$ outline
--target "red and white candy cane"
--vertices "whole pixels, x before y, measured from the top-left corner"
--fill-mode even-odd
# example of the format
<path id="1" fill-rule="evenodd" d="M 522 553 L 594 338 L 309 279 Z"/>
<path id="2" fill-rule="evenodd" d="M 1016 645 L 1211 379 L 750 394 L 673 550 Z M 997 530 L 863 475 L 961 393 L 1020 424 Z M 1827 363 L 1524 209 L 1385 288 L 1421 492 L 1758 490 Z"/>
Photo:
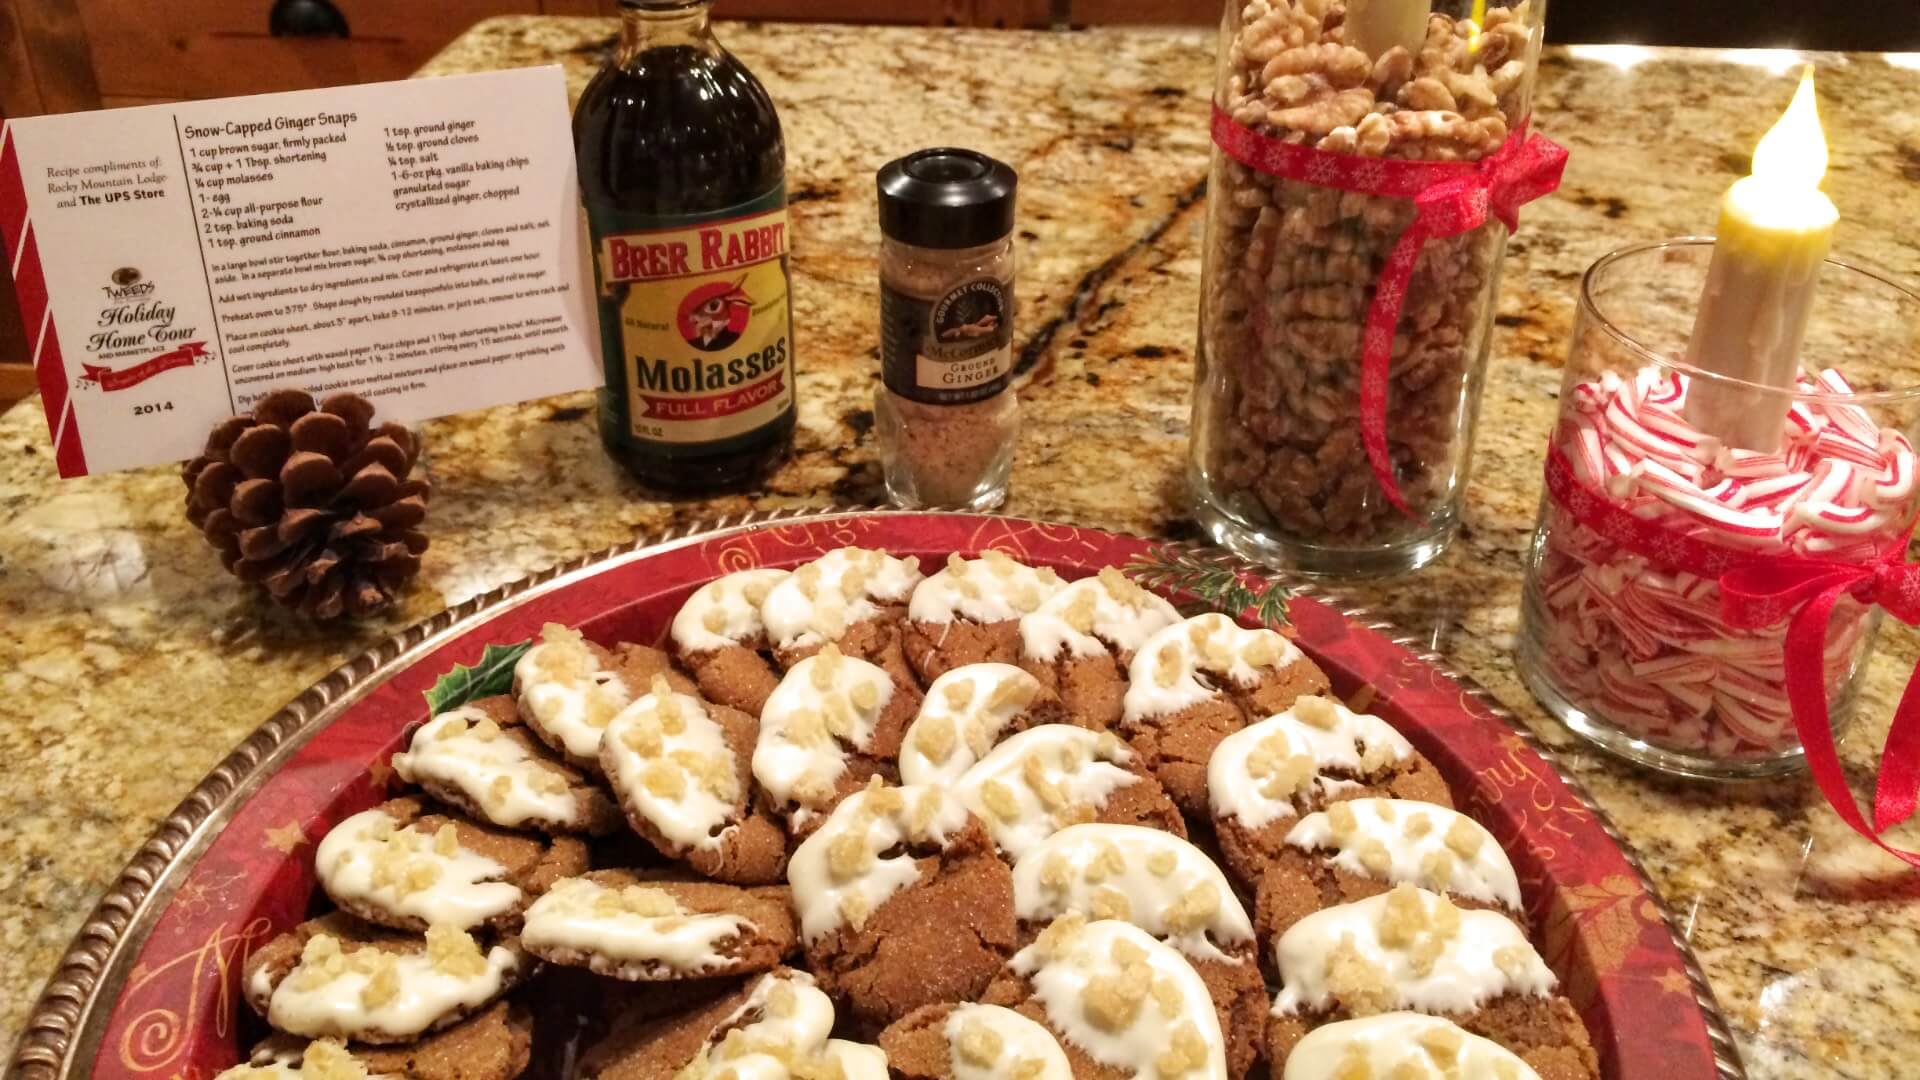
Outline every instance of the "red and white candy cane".
<path id="1" fill-rule="evenodd" d="M 1856 806 L 1838 761 L 1826 702 L 1853 670 L 1875 606 L 1920 625 L 1920 565 L 1905 562 L 1914 516 L 1916 455 L 1904 434 L 1878 427 L 1858 405 L 1815 398 L 1796 403 L 1782 452 L 1764 455 L 1729 449 L 1683 424 L 1684 376 L 1648 370 L 1629 380 L 1610 375 L 1576 388 L 1548 455 L 1547 484 L 1553 514 L 1537 586 L 1550 618 L 1546 642 L 1554 675 L 1583 707 L 1659 744 L 1731 757 L 1803 746 L 1816 783 L 1844 820 L 1875 844 L 1918 867 L 1920 854 L 1889 847 L 1879 833 L 1911 816 L 1920 800 L 1920 678 L 1913 681 L 1896 712 L 1881 765 L 1871 825 Z M 1799 385 L 1805 393 L 1851 393 L 1837 373 L 1826 372 Z"/>

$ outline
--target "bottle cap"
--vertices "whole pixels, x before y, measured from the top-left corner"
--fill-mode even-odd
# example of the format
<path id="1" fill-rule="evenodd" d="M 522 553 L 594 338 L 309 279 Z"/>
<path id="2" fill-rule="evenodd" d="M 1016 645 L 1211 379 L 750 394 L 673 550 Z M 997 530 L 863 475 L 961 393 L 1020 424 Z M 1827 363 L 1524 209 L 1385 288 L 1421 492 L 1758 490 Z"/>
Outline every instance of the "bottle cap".
<path id="1" fill-rule="evenodd" d="M 1011 234 L 1014 222 L 1017 175 L 1011 167 L 982 153 L 958 148 L 932 148 L 916 152 L 885 165 L 877 175 L 881 229 L 887 238 L 915 246 L 940 249 L 962 249 L 990 244 Z"/>

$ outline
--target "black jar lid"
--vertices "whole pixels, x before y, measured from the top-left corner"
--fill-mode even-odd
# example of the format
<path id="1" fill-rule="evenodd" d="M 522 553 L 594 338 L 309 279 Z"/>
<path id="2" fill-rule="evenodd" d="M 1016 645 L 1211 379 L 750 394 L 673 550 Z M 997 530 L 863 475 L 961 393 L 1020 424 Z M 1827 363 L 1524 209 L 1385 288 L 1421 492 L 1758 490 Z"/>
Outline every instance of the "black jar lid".
<path id="1" fill-rule="evenodd" d="M 877 174 L 881 231 L 890 239 L 919 247 L 960 250 L 992 243 L 1010 235 L 1014 224 L 1017 175 L 1011 167 L 977 151 L 955 148 L 928 148 L 888 163 Z"/>

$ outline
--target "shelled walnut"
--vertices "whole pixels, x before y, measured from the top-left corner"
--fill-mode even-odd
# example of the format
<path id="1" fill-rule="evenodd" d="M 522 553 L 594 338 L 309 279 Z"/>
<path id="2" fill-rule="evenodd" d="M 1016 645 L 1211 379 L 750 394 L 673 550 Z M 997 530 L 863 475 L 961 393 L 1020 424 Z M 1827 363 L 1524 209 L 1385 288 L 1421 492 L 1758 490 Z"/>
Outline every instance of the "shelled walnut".
<path id="1" fill-rule="evenodd" d="M 1412 201 L 1352 193 L 1264 175 L 1219 153 L 1212 178 L 1202 339 L 1207 369 L 1195 435 L 1206 486 L 1203 495 L 1286 539 L 1336 546 L 1387 544 L 1434 530 L 1462 481 L 1504 232 L 1498 223 L 1426 243 L 1412 273 L 1393 344 L 1387 425 L 1390 456 L 1412 518 L 1391 507 L 1369 469 L 1358 422 L 1362 340 L 1380 269 L 1415 213 Z M 1235 121 L 1271 138 L 1343 154 L 1406 160 L 1471 162 L 1488 155 L 1526 118 L 1538 33 L 1537 0 L 1489 9 L 1483 26 L 1436 11 L 1416 52 L 1396 44 L 1375 57 L 1348 43 L 1343 0 L 1251 0 L 1232 18 L 1216 104 Z"/>

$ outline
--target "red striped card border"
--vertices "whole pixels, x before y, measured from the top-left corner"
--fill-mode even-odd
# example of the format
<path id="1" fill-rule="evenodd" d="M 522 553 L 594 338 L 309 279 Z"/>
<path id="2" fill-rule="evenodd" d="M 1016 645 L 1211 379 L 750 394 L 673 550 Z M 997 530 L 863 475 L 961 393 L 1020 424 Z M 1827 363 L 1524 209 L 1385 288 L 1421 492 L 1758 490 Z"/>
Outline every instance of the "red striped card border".
<path id="1" fill-rule="evenodd" d="M 62 478 L 89 475 L 79 429 L 70 395 L 71 387 L 52 317 L 45 275 L 30 217 L 12 123 L 0 124 L 0 239 L 3 239 L 33 363 L 55 449 L 56 466 Z"/>

